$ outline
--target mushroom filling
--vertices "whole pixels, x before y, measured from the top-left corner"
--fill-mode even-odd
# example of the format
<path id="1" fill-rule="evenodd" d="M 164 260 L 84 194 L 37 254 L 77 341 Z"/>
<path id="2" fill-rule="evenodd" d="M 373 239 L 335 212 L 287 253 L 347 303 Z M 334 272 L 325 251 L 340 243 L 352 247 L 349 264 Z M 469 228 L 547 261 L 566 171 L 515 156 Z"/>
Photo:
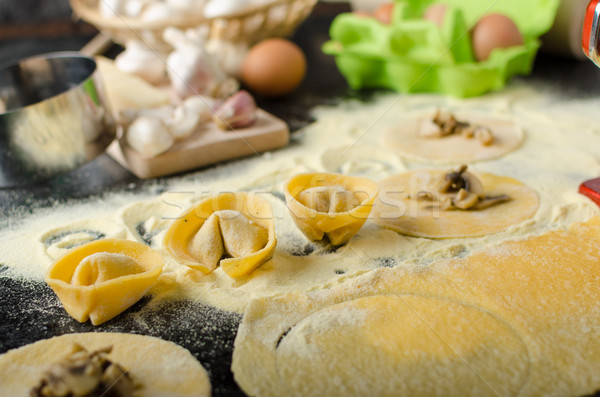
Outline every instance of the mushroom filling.
<path id="1" fill-rule="evenodd" d="M 37 386 L 31 390 L 30 397 L 132 397 L 136 387 L 128 373 L 119 365 L 110 361 L 106 356 L 113 350 L 111 346 L 90 353 L 80 345 L 75 344 L 70 355 L 55 363 L 48 369 Z"/>
<path id="2" fill-rule="evenodd" d="M 505 194 L 494 196 L 486 196 L 481 181 L 473 174 L 467 171 L 467 165 L 462 165 L 457 171 L 453 171 L 444 175 L 438 179 L 431 185 L 428 190 L 419 191 L 416 196 L 417 200 L 425 200 L 437 202 L 442 210 L 482 210 L 501 203 L 511 200 L 511 197 Z"/>
<path id="3" fill-rule="evenodd" d="M 471 124 L 467 122 L 457 120 L 453 114 L 449 112 L 444 112 L 438 109 L 432 120 L 427 120 L 421 127 L 419 131 L 420 135 L 427 138 L 442 138 L 453 135 L 460 135 L 468 139 L 477 139 L 482 145 L 487 146 L 491 145 L 494 140 L 494 136 L 489 128 L 481 125 Z"/>

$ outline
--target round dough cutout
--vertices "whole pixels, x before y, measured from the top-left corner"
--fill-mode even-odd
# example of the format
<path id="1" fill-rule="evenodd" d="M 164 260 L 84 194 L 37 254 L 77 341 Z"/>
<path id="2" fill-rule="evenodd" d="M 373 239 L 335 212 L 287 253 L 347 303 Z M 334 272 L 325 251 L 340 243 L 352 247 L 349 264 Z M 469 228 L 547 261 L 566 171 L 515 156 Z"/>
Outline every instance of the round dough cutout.
<path id="1" fill-rule="evenodd" d="M 490 129 L 494 137 L 493 144 L 486 146 L 482 144 L 476 138 L 468 139 L 458 134 L 456 134 L 440 138 L 431 138 L 420 136 L 419 131 L 423 123 L 433 119 L 435 113 L 426 113 L 428 114 L 404 120 L 401 124 L 386 131 L 383 136 L 383 142 L 385 146 L 395 150 L 405 157 L 418 162 L 438 164 L 446 164 L 469 163 L 499 158 L 517 149 L 522 143 L 524 139 L 524 132 L 511 121 L 475 115 L 465 115 L 457 114 L 457 119 L 471 124 L 484 126 Z"/>
<path id="2" fill-rule="evenodd" d="M 362 298 L 334 305 L 310 315 L 293 327 L 281 341 L 275 352 L 279 378 L 288 386 L 291 395 L 302 396 L 343 395 L 356 396 L 376 395 L 381 396 L 416 395 L 449 396 L 479 395 L 483 396 L 516 395 L 528 378 L 530 365 L 528 351 L 522 340 L 513 329 L 490 314 L 477 308 L 445 299 L 410 295 L 381 295 Z"/>
<path id="3" fill-rule="evenodd" d="M 372 214 L 374 221 L 382 227 L 410 236 L 430 238 L 453 238 L 482 236 L 499 232 L 508 227 L 522 222 L 533 217 L 539 208 L 539 197 L 534 190 L 513 178 L 484 173 L 474 173 L 482 183 L 487 196 L 506 194 L 510 196 L 512 200 L 481 210 L 441 210 L 430 201 L 409 199 L 410 195 L 427 188 L 434 181 L 448 172 L 447 170 L 418 170 L 390 177 L 380 183 L 380 192 L 375 202 Z"/>
<path id="4" fill-rule="evenodd" d="M 207 372 L 188 350 L 173 343 L 154 337 L 133 334 L 101 332 L 97 333 L 85 333 L 67 334 L 36 342 L 10 351 L 0 356 L 0 382 L 4 394 L 14 396 L 27 396 L 32 388 L 37 386 L 48 367 L 65 356 L 75 342 L 90 351 L 113 346 L 112 352 L 108 354 L 110 360 L 121 365 L 124 369 L 128 370 L 133 380 L 140 385 L 139 396 L 159 396 L 198 397 L 211 395 L 211 385 Z"/>

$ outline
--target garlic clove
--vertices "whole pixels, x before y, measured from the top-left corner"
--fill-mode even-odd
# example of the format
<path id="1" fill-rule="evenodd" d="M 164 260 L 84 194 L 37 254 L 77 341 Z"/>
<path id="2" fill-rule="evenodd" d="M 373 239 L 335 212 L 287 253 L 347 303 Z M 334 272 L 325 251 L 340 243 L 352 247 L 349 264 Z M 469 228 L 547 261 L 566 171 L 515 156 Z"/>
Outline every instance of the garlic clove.
<path id="1" fill-rule="evenodd" d="M 206 96 L 197 95 L 186 98 L 182 104 L 186 111 L 198 115 L 200 121 L 205 122 L 210 121 L 215 110 L 216 106 L 216 102 L 213 98 Z"/>
<path id="2" fill-rule="evenodd" d="M 253 97 L 246 90 L 240 90 L 229 98 L 218 108 L 213 116 L 213 120 L 218 127 L 224 130 L 246 127 L 252 125 L 256 120 L 257 105 Z"/>
<path id="3" fill-rule="evenodd" d="M 129 146 L 144 157 L 149 158 L 153 157 L 166 151 L 173 146 L 175 140 L 169 131 L 164 121 L 158 116 L 148 114 L 144 114 L 135 119 L 126 131 L 126 139 Z"/>
<path id="4" fill-rule="evenodd" d="M 121 125 L 128 126 L 134 122 L 137 118 L 143 115 L 148 115 L 152 117 L 157 117 L 164 121 L 169 119 L 172 115 L 173 110 L 171 106 L 166 105 L 164 106 L 156 107 L 152 108 L 132 109 L 126 109 L 120 112 L 119 117 L 119 122 Z"/>
<path id="5" fill-rule="evenodd" d="M 166 76 L 166 65 L 162 57 L 143 43 L 134 40 L 130 40 L 125 45 L 126 49 L 115 58 L 115 65 L 123 72 L 134 74 L 142 78 L 152 84 L 157 84 L 163 81 Z"/>
<path id="6" fill-rule="evenodd" d="M 167 121 L 167 125 L 173 137 L 177 140 L 185 139 L 193 133 L 200 120 L 200 114 L 190 111 L 182 104 L 174 109 L 170 119 Z"/>

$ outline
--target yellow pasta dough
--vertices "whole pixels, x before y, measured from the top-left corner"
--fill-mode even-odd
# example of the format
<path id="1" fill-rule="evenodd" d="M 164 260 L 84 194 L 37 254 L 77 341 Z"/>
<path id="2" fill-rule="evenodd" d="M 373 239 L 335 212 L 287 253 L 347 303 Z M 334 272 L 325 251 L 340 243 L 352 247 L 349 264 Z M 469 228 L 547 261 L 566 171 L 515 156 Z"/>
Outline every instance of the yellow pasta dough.
<path id="1" fill-rule="evenodd" d="M 311 240 L 318 241 L 327 236 L 333 245 L 342 245 L 358 232 L 368 217 L 378 191 L 376 184 L 368 179 L 329 173 L 309 173 L 298 175 L 290 179 L 283 188 L 289 210 L 296 225 Z"/>
<path id="2" fill-rule="evenodd" d="M 479 210 L 443 210 L 429 201 L 415 199 L 419 191 L 428 191 L 431 185 L 447 172 L 440 170 L 418 170 L 390 177 L 380 183 L 380 193 L 374 205 L 372 213 L 374 221 L 382 227 L 415 237 L 438 238 L 475 237 L 495 233 L 533 217 L 539 207 L 539 198 L 534 190 L 512 178 L 484 173 L 476 173 L 487 196 L 496 196 L 504 194 L 510 196 L 510 201 Z"/>
<path id="3" fill-rule="evenodd" d="M 362 396 L 371 394 L 380 396 L 423 395 L 423 379 L 428 379 L 429 395 L 452 396 L 464 396 L 467 389 L 471 395 L 515 395 L 527 378 L 529 367 L 528 353 L 521 339 L 508 325 L 479 309 L 443 299 L 406 295 L 393 296 L 372 296 L 330 306 L 307 317 L 294 326 L 280 341 L 275 354 L 275 363 L 279 375 L 292 395 L 305 396 L 339 395 Z M 344 375 L 344 382 L 331 382 L 333 374 Z M 509 375 L 506 380 L 495 376 L 498 371 Z M 460 357 L 468 357 L 468 362 L 463 362 Z M 327 362 L 327 371 L 321 366 Z"/>
<path id="4" fill-rule="evenodd" d="M 90 319 L 93 325 L 97 325 L 111 319 L 138 301 L 156 281 L 162 272 L 163 262 L 162 257 L 159 253 L 144 245 L 133 241 L 116 239 L 103 239 L 83 245 L 72 250 L 52 264 L 47 273 L 45 279 L 58 296 L 67 312 L 79 322 L 84 322 Z"/>
<path id="5" fill-rule="evenodd" d="M 478 251 L 467 257 L 439 261 L 426 268 L 382 268 L 330 289 L 255 300 L 248 306 L 236 338 L 232 367 L 236 381 L 247 394 L 256 396 L 305 395 L 505 395 L 533 396 L 546 395 L 588 395 L 600 388 L 600 317 L 600 252 L 596 241 L 600 231 L 600 217 L 566 230 L 555 231 L 520 241 L 510 241 Z"/>
<path id="6" fill-rule="evenodd" d="M 275 234 L 272 210 L 268 202 L 256 195 L 238 192 L 240 193 L 223 193 L 202 201 L 173 223 L 165 235 L 164 245 L 170 254 L 183 264 L 207 274 L 213 272 L 219 265 L 230 277 L 240 277 L 248 275 L 271 258 L 274 253 L 277 242 Z M 228 254 L 229 258 L 222 258 L 224 254 Z"/>
<path id="7" fill-rule="evenodd" d="M 459 134 L 455 134 L 439 138 L 424 137 L 421 130 L 433 119 L 435 113 L 427 113 L 420 116 L 404 120 L 395 127 L 388 130 L 383 137 L 384 145 L 396 150 L 406 157 L 422 162 L 439 164 L 468 163 L 489 160 L 501 157 L 518 148 L 523 141 L 524 137 L 522 130 L 511 121 L 473 114 L 458 115 L 459 119 L 475 125 L 481 125 L 489 128 L 493 135 L 493 143 L 484 146 L 478 139 L 468 139 Z"/>
<path id="8" fill-rule="evenodd" d="M 36 342 L 8 352 L 0 356 L 0 383 L 3 395 L 10 396 L 28 396 L 30 390 L 38 384 L 47 368 L 60 359 L 66 356 L 74 344 L 78 344 L 90 351 L 113 346 L 108 358 L 128 371 L 131 377 L 140 387 L 135 393 L 135 397 L 166 396 L 189 397 L 207 397 L 211 395 L 211 385 L 207 372 L 197 360 L 185 349 L 173 343 L 153 337 L 133 334 L 99 332 L 101 333 L 86 333 L 68 334 Z"/>

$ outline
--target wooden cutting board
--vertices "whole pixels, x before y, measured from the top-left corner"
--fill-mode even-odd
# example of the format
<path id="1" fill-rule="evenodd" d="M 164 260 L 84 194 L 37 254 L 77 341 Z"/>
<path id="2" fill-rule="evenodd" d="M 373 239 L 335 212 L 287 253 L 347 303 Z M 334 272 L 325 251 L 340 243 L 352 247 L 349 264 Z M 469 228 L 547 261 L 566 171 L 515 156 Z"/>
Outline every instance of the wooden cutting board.
<path id="1" fill-rule="evenodd" d="M 206 123 L 200 127 L 189 137 L 177 143 L 167 151 L 155 157 L 147 158 L 141 155 L 129 146 L 123 136 L 112 143 L 106 152 L 123 166 L 138 177 L 144 179 L 174 174 L 192 170 L 205 166 L 237 158 L 255 155 L 285 146 L 289 141 L 289 128 L 285 122 L 261 109 L 257 113 L 257 120 L 252 126 L 228 131 L 221 130 L 212 122 Z"/>

